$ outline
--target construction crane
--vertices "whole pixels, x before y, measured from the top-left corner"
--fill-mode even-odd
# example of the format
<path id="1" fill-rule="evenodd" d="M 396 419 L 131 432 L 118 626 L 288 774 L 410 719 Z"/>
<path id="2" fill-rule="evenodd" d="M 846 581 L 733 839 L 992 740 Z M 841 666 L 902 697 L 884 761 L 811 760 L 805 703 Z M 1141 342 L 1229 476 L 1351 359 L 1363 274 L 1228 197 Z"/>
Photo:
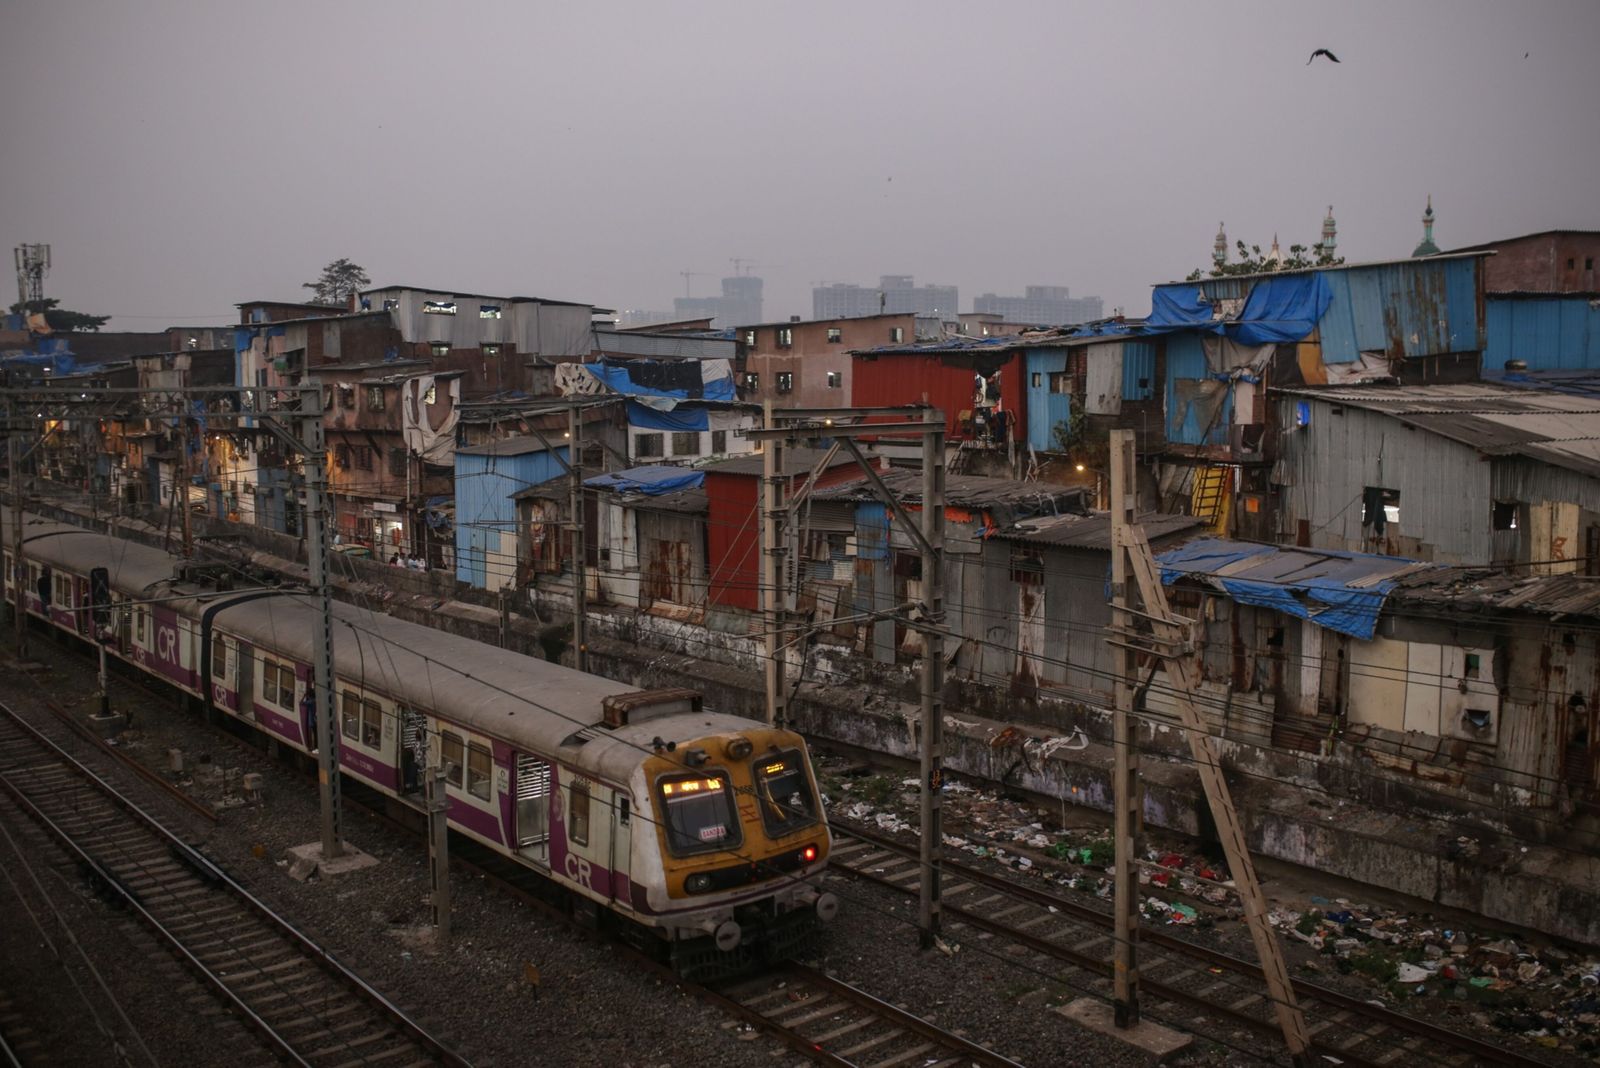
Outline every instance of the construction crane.
<path id="1" fill-rule="evenodd" d="M 686 270 L 679 272 L 685 281 L 685 298 L 688 299 L 692 298 L 692 277 L 708 277 L 710 272 L 697 272 Z"/>
<path id="2" fill-rule="evenodd" d="M 750 258 L 733 257 L 729 260 L 733 264 L 735 276 L 741 276 L 758 269 L 779 268 L 783 265 L 753 263 Z"/>

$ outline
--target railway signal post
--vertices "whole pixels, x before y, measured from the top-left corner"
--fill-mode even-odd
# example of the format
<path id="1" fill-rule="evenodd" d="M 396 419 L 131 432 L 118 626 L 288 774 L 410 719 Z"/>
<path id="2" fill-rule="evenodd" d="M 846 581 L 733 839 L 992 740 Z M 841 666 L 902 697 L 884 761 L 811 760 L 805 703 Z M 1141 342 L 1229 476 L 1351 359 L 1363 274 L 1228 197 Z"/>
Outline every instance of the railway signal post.
<path id="1" fill-rule="evenodd" d="M 425 796 L 428 821 L 428 842 L 430 873 L 430 904 L 433 922 L 439 944 L 448 943 L 450 935 L 451 906 L 449 881 L 447 767 L 442 763 L 428 768 L 425 774 Z"/>

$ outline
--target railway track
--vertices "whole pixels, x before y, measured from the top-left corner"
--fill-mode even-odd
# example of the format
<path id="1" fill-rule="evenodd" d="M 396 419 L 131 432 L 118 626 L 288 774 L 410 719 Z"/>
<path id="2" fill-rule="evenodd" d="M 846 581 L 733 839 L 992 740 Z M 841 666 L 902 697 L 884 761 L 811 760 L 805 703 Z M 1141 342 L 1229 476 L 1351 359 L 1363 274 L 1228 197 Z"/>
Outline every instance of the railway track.
<path id="1" fill-rule="evenodd" d="M 466 1062 L 149 814 L 7 706 L 0 703 L 0 787 L 67 853 L 99 890 L 126 907 L 283 1062 L 319 1068 L 351 1068 L 360 1064 L 404 1068 L 426 1065 L 465 1066 Z"/>
<path id="2" fill-rule="evenodd" d="M 1110 999 L 1112 984 L 1112 917 L 1083 904 L 1017 883 L 971 866 L 947 860 L 943 862 L 942 910 L 946 917 L 1029 948 L 1077 970 L 1082 987 Z M 1548 1062 L 1296 977 L 1292 982 L 1313 1039 L 1313 1053 L 1352 1068 L 1369 1068 L 1410 1062 L 1468 1068 L 1485 1065 L 1541 1066 Z M 1280 1034 L 1258 965 L 1148 927 L 1140 932 L 1140 987 L 1146 1003 L 1163 1002 L 1274 1038 Z M 871 831 L 831 822 L 835 844 L 829 860 L 833 868 L 915 898 L 919 892 L 921 870 L 915 847 Z"/>

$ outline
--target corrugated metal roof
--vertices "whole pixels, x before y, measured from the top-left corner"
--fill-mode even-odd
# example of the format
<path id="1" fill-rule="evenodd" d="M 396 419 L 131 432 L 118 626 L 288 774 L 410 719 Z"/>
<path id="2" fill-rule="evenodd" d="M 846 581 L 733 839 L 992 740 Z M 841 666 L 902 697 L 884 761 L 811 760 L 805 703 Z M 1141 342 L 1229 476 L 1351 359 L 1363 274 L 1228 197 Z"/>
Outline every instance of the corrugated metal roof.
<path id="1" fill-rule="evenodd" d="M 1443 608 L 1473 612 L 1517 610 L 1555 616 L 1600 616 L 1600 577 L 1577 575 L 1524 576 L 1486 569 L 1421 573 L 1403 579 L 1391 596 L 1405 606 Z"/>
<path id="2" fill-rule="evenodd" d="M 761 454 L 730 458 L 701 465 L 702 470 L 715 473 L 764 476 L 764 459 Z M 783 473 L 790 476 L 807 474 L 824 458 L 825 452 L 821 450 L 794 448 L 783 451 Z M 856 462 L 849 454 L 841 450 L 829 465 L 829 469 Z"/>
<path id="3" fill-rule="evenodd" d="M 1324 388 L 1280 391 L 1284 393 L 1386 414 L 1402 423 L 1478 449 L 1482 454 L 1522 456 L 1600 478 L 1600 402 L 1593 397 L 1550 391 L 1472 383 L 1390 387 Z"/>
<path id="4" fill-rule="evenodd" d="M 1098 512 L 1090 516 L 1066 515 L 1037 518 L 999 532 L 994 536 L 1011 541 L 1084 549 L 1109 551 L 1111 544 L 1111 517 L 1109 513 Z M 1139 515 L 1137 520 L 1150 540 L 1154 542 L 1206 525 L 1205 519 L 1193 516 L 1150 512 Z"/>

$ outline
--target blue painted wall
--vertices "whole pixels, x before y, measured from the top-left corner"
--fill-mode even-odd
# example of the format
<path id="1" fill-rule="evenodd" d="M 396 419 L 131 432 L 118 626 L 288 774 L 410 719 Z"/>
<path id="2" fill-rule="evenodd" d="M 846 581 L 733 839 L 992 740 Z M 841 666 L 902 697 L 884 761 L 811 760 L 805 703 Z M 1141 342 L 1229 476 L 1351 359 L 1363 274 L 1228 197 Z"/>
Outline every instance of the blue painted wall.
<path id="1" fill-rule="evenodd" d="M 1557 296 L 1533 298 L 1491 298 L 1486 299 L 1488 341 L 1484 357 L 1484 371 L 1490 374 L 1502 374 L 1506 360 L 1517 359 L 1525 361 L 1529 371 L 1600 369 L 1600 301 L 1593 301 L 1587 296 Z"/>
<path id="2" fill-rule="evenodd" d="M 1054 425 L 1070 418 L 1070 395 L 1050 392 L 1050 374 L 1066 371 L 1067 352 L 1063 348 L 1026 351 L 1026 386 L 1028 443 L 1036 450 L 1054 450 L 1056 446 L 1053 431 Z"/>
<path id="3" fill-rule="evenodd" d="M 475 455 L 456 452 L 455 465 L 457 579 L 483 589 L 497 588 L 512 581 L 515 561 L 499 558 L 501 534 L 515 528 L 516 507 L 511 495 L 560 475 L 565 470 L 557 456 L 565 458 L 566 450 L 558 447 L 555 456 L 543 450 L 512 456 Z"/>
<path id="4" fill-rule="evenodd" d="M 1156 353 L 1154 344 L 1147 341 L 1126 341 L 1123 345 L 1123 401 L 1143 401 L 1154 397 L 1157 386 L 1155 379 Z"/>
<path id="5" fill-rule="evenodd" d="M 1424 259 L 1325 272 L 1333 296 L 1319 327 L 1323 362 L 1342 363 L 1356 361 L 1363 351 L 1402 352 L 1406 358 L 1483 349 L 1484 331 L 1477 312 L 1478 258 L 1443 260 Z"/>

